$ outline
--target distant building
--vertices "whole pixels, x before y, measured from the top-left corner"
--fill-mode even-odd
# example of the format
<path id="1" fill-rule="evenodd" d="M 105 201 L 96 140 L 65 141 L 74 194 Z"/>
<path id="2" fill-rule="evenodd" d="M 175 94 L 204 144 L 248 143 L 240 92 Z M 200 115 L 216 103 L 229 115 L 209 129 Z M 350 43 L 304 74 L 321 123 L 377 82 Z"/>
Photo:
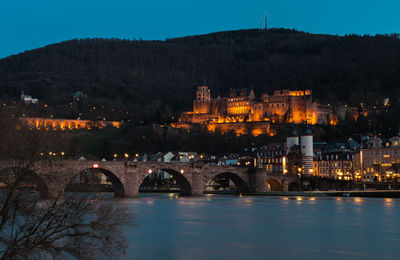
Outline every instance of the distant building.
<path id="1" fill-rule="evenodd" d="M 33 98 L 29 95 L 25 95 L 24 92 L 25 91 L 22 91 L 21 96 L 21 101 L 25 104 L 36 104 L 38 103 L 38 99 L 37 98 Z"/>
<path id="2" fill-rule="evenodd" d="M 342 180 L 350 180 L 354 178 L 353 161 L 355 157 L 357 152 L 359 151 L 360 145 L 351 138 L 345 142 L 333 143 L 314 143 L 314 160 L 313 164 L 314 174 L 321 177 L 328 178 L 332 178 Z"/>
<path id="3" fill-rule="evenodd" d="M 267 172 L 281 172 L 284 170 L 283 167 L 283 163 L 285 162 L 286 150 L 284 144 L 278 143 L 273 143 L 262 147 L 256 150 L 257 161 L 257 165 L 261 166 L 266 169 Z"/>
<path id="4" fill-rule="evenodd" d="M 301 174 L 314 175 L 313 166 L 313 136 L 311 130 L 307 127 L 299 139 L 298 133 L 293 125 L 287 136 L 286 143 L 273 143 L 260 148 L 255 151 L 258 165 L 264 168 L 269 172 L 281 172 L 284 174 L 290 174 L 294 175 Z"/>
<path id="5" fill-rule="evenodd" d="M 76 130 L 83 129 L 90 130 L 107 128 L 108 127 L 119 128 L 122 126 L 122 122 L 116 121 L 108 121 L 76 120 L 71 119 L 49 118 L 39 118 L 23 117 L 19 119 L 22 125 L 22 126 L 34 129 L 41 130 Z"/>
<path id="6" fill-rule="evenodd" d="M 249 93 L 246 89 L 242 89 L 238 94 L 236 90 L 230 89 L 230 97 L 225 97 L 211 98 L 210 89 L 206 86 L 198 86 L 196 93 L 196 98 L 193 103 L 193 111 L 182 113 L 178 123 L 172 125 L 179 128 L 189 128 L 196 124 L 205 125 L 210 132 L 219 131 L 224 133 L 232 131 L 238 134 L 250 134 L 257 135 L 270 133 L 270 123 L 293 123 L 298 124 L 302 123 L 315 124 L 337 124 L 337 118 L 332 106 L 328 105 L 322 105 L 312 100 L 311 90 L 299 91 L 292 91 L 287 89 L 274 91 L 273 95 L 266 94 L 262 94 L 261 100 L 257 100 L 252 89 Z"/>
<path id="7" fill-rule="evenodd" d="M 359 153 L 355 157 L 354 162 L 354 166 L 356 173 L 356 178 L 361 181 L 371 182 L 374 181 L 398 181 L 400 176 L 400 137 L 396 136 L 386 139 L 375 136 L 372 138 L 365 138 Z"/>

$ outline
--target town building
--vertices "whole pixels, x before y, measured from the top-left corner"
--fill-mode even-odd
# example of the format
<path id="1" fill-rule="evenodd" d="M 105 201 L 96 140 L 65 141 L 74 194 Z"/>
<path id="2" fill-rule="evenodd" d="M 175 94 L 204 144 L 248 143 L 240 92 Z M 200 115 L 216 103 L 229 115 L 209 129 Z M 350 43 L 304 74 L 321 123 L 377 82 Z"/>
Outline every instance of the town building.
<path id="1" fill-rule="evenodd" d="M 356 179 L 365 182 L 377 182 L 398 181 L 399 177 L 400 169 L 400 137 L 396 136 L 386 139 L 376 136 L 372 138 L 365 138 L 359 153 L 354 157 L 354 166 L 356 174 Z"/>
<path id="2" fill-rule="evenodd" d="M 293 125 L 287 136 L 286 143 L 275 143 L 269 144 L 260 148 L 255 151 L 255 155 L 257 159 L 257 164 L 264 168 L 269 172 L 280 172 L 283 174 L 290 174 L 294 175 L 301 174 L 314 175 L 313 168 L 313 137 L 311 129 L 307 127 L 306 128 L 299 138 L 298 132 L 296 130 Z"/>
<path id="3" fill-rule="evenodd" d="M 257 165 L 261 166 L 262 168 L 266 169 L 267 172 L 282 172 L 283 174 L 283 165 L 286 159 L 286 151 L 285 144 L 279 143 L 271 143 L 256 150 L 255 154 L 257 159 Z"/>
<path id="4" fill-rule="evenodd" d="M 351 138 L 344 142 L 332 143 L 314 143 L 314 159 L 313 166 L 314 174 L 321 177 L 328 178 L 332 178 L 342 180 L 349 180 L 354 179 L 353 162 L 357 152 L 359 151 L 360 145 Z"/>

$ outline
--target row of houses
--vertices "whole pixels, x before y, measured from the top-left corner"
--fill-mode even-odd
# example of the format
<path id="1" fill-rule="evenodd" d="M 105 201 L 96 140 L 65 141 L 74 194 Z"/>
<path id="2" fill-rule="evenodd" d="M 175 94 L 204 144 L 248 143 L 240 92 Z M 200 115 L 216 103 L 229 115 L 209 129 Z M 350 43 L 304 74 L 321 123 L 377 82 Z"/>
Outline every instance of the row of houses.
<path id="1" fill-rule="evenodd" d="M 376 136 L 364 136 L 360 144 L 351 138 L 341 142 L 330 143 L 324 142 L 313 142 L 313 164 L 312 175 L 326 178 L 330 178 L 346 180 L 353 180 L 365 182 L 380 182 L 397 181 L 400 177 L 400 137 L 396 136 L 389 138 L 384 138 Z M 287 143 L 272 143 L 257 149 L 254 153 L 258 167 L 263 167 L 268 172 L 280 172 L 285 175 L 289 169 L 288 165 L 293 158 L 290 158 Z M 301 150 L 298 149 L 299 156 L 297 164 L 298 173 L 304 174 L 304 170 L 301 161 Z"/>
<path id="2" fill-rule="evenodd" d="M 271 143 L 258 148 L 250 148 L 246 149 L 240 153 L 229 154 L 222 156 L 215 156 L 202 153 L 192 152 L 161 152 L 153 154 L 143 154 L 130 157 L 129 160 L 140 161 L 175 162 L 180 162 L 184 163 L 198 161 L 218 165 L 234 165 L 238 167 L 253 167 L 264 168 L 267 173 L 311 175 L 327 178 L 343 180 L 354 180 L 362 182 L 381 182 L 398 181 L 400 177 L 400 137 L 396 136 L 389 138 L 383 138 L 376 136 L 365 136 L 360 143 L 350 138 L 342 142 L 326 143 L 328 142 L 312 142 L 312 167 L 306 171 L 305 167 L 304 152 L 305 146 L 303 141 L 297 144 L 291 141 L 282 143 Z"/>

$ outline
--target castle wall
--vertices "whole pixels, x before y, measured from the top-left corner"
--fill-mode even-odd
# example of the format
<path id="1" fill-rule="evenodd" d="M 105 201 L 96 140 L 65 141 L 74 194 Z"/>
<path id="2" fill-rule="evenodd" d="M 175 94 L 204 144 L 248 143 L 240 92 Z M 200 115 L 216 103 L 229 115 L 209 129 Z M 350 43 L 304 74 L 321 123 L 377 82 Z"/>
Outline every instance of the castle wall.
<path id="1" fill-rule="evenodd" d="M 289 106 L 291 114 L 289 118 L 288 119 L 294 123 L 296 124 L 300 124 L 308 121 L 306 120 L 312 118 L 312 101 L 311 96 L 291 96 L 289 100 Z"/>
<path id="2" fill-rule="evenodd" d="M 210 113 L 210 104 L 211 102 L 209 101 L 195 100 L 193 104 L 193 112 L 197 114 L 197 113 L 206 114 Z"/>
<path id="3" fill-rule="evenodd" d="M 252 128 L 257 130 L 249 130 L 244 124 L 254 123 L 258 122 L 263 123 L 270 120 L 273 122 L 292 122 L 298 124 L 304 123 L 315 124 L 336 124 L 337 119 L 331 106 L 325 106 L 312 102 L 311 90 L 299 91 L 291 91 L 287 89 L 274 91 L 274 95 L 262 94 L 262 102 L 256 102 L 253 90 L 249 94 L 243 88 L 238 96 L 235 90 L 231 90 L 230 97 L 210 99 L 210 90 L 205 86 L 201 86 L 197 88 L 196 99 L 193 104 L 193 112 L 186 112 L 181 115 L 179 122 L 185 124 L 205 124 L 210 131 L 214 131 L 219 130 L 223 132 L 229 131 L 233 131 L 237 133 L 251 133 L 255 134 L 264 132 L 266 128 L 262 127 Z"/>
<path id="4" fill-rule="evenodd" d="M 261 101 L 260 103 L 255 103 L 254 106 L 253 121 L 262 121 L 264 118 L 264 105 Z"/>
<path id="5" fill-rule="evenodd" d="M 224 134 L 231 132 L 232 132 L 238 135 L 251 134 L 255 136 L 257 136 L 263 134 L 269 134 L 270 126 L 271 125 L 267 122 L 237 122 L 233 123 L 211 123 L 207 125 L 207 127 L 208 131 L 213 132 L 220 132 Z"/>
<path id="6" fill-rule="evenodd" d="M 248 96 L 242 96 L 238 97 L 231 97 L 227 99 L 227 114 L 232 115 L 240 114 L 244 114 L 253 113 L 253 104 L 252 100 L 250 100 Z"/>

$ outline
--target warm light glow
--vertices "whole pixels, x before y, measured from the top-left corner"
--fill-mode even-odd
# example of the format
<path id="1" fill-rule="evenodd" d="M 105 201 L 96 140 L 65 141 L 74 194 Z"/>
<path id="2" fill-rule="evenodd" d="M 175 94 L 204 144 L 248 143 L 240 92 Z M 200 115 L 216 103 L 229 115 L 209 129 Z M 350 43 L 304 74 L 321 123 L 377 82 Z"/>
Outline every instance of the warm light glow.
<path id="1" fill-rule="evenodd" d="M 151 174 L 152 172 L 152 170 L 150 168 L 148 171 L 148 174 Z"/>
<path id="2" fill-rule="evenodd" d="M 92 168 L 99 168 L 99 164 L 94 164 L 93 163 Z"/>
<path id="3" fill-rule="evenodd" d="M 393 165 L 390 163 L 382 163 L 381 166 L 384 167 L 389 167 Z"/>
<path id="4" fill-rule="evenodd" d="M 311 90 L 290 91 L 289 89 L 281 90 L 276 90 L 273 95 L 262 94 L 262 102 L 255 99 L 254 93 L 249 93 L 244 90 L 238 95 L 231 91 L 230 97 L 226 98 L 211 99 L 208 87 L 205 89 L 198 89 L 196 93 L 196 98 L 193 104 L 193 111 L 184 112 L 181 115 L 178 123 L 172 123 L 172 127 L 190 130 L 194 124 L 202 124 L 208 131 L 213 132 L 219 131 L 223 134 L 230 132 L 234 132 L 237 136 L 249 134 L 256 136 L 267 134 L 271 136 L 276 136 L 277 132 L 271 132 L 270 125 L 266 122 L 277 123 L 293 123 L 300 124 L 307 123 L 312 125 L 319 124 L 326 124 L 337 125 L 338 119 L 334 113 L 331 106 L 320 105 L 312 101 L 311 94 Z M 263 124 L 249 124 L 251 123 L 265 123 Z M 329 118 L 328 123 L 324 118 Z"/>
<path id="5" fill-rule="evenodd" d="M 181 174 L 184 174 L 184 170 L 182 168 L 180 171 Z"/>
<path id="6" fill-rule="evenodd" d="M 77 120 L 69 119 L 57 119 L 55 118 L 49 118 L 31 118 L 25 117 L 19 118 L 26 127 L 34 128 L 38 130 L 42 129 L 49 130 L 60 130 L 64 131 L 67 130 L 82 129 L 91 130 L 94 128 L 101 129 L 105 127 L 109 127 L 120 128 L 122 123 L 118 121 L 100 121 L 82 120 L 81 121 L 79 117 Z"/>

